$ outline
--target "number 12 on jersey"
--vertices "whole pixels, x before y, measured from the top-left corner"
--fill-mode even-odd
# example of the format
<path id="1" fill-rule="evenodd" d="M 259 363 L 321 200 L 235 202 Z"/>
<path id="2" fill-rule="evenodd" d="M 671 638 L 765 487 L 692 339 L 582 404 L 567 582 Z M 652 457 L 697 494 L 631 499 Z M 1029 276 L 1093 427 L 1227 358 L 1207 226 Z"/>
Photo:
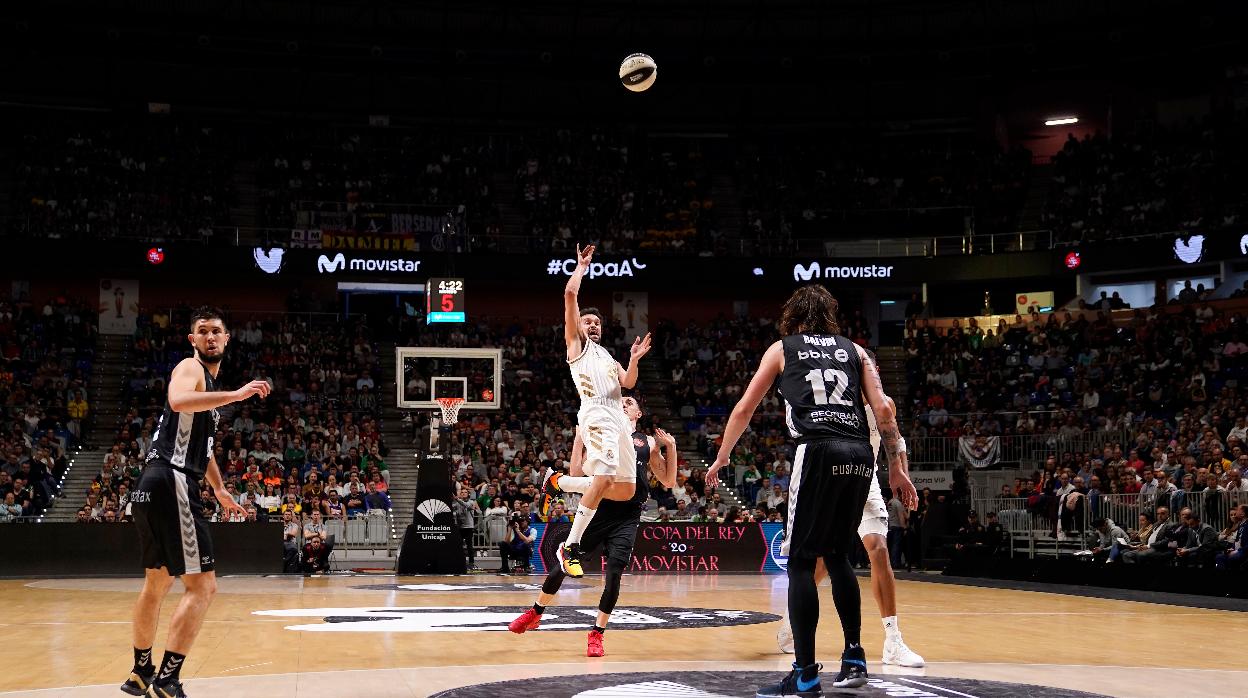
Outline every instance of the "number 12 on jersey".
<path id="1" fill-rule="evenodd" d="M 843 397 L 849 382 L 848 375 L 841 369 L 813 369 L 806 374 L 805 380 L 811 384 L 814 403 L 820 405 L 834 404 L 845 406 L 853 406 L 853 401 Z M 827 383 L 832 383 L 833 390 L 830 399 L 827 393 Z"/>

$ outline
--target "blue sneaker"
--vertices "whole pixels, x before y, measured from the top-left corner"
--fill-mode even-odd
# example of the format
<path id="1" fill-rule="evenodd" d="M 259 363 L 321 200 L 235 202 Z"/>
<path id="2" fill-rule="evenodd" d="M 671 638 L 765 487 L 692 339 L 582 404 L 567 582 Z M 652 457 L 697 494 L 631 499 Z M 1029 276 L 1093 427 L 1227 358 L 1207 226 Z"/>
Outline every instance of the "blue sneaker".
<path id="1" fill-rule="evenodd" d="M 824 698 L 818 673 L 822 670 L 822 664 L 813 664 L 803 668 L 794 663 L 793 669 L 779 684 L 761 688 L 756 693 L 757 698 L 778 698 L 787 697 L 810 698 Z"/>
<path id="2" fill-rule="evenodd" d="M 834 688 L 856 688 L 868 684 L 867 666 L 864 649 L 860 646 L 844 650 L 841 662 L 841 668 L 833 684 Z"/>

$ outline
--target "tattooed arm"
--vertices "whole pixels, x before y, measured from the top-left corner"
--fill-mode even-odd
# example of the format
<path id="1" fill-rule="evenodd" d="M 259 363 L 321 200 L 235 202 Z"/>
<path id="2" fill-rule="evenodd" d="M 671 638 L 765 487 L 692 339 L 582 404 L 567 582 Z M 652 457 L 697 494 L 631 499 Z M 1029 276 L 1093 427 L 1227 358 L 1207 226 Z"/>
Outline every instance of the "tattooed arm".
<path id="1" fill-rule="evenodd" d="M 901 490 L 901 500 L 908 509 L 917 509 L 918 499 L 917 492 L 909 477 L 908 470 L 908 459 L 897 422 L 895 404 L 884 392 L 878 368 L 875 363 L 861 346 L 856 346 L 863 370 L 863 394 L 868 404 L 874 413 L 889 466 L 889 482 L 891 490 Z"/>

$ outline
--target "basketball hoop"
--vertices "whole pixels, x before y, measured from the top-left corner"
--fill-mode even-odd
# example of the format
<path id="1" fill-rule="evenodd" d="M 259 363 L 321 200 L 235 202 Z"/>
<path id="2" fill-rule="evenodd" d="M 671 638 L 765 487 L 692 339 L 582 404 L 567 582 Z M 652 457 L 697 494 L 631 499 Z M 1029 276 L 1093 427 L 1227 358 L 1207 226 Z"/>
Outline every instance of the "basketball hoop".
<path id="1" fill-rule="evenodd" d="M 442 416 L 442 426 L 450 428 L 458 422 L 458 414 L 465 401 L 465 398 L 453 397 L 447 397 L 443 398 L 436 398 L 436 401 L 439 405 Z"/>

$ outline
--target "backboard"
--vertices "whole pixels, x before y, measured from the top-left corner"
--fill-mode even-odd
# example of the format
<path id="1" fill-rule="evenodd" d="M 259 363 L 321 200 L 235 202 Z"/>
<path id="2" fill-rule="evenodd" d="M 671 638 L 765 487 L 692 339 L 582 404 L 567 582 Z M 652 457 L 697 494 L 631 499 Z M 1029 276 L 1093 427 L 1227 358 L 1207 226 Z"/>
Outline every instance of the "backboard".
<path id="1" fill-rule="evenodd" d="M 396 347 L 396 405 L 402 409 L 440 409 L 434 399 L 442 397 L 465 397 L 464 410 L 497 410 L 501 408 L 502 349 L 486 348 L 408 347 Z"/>

